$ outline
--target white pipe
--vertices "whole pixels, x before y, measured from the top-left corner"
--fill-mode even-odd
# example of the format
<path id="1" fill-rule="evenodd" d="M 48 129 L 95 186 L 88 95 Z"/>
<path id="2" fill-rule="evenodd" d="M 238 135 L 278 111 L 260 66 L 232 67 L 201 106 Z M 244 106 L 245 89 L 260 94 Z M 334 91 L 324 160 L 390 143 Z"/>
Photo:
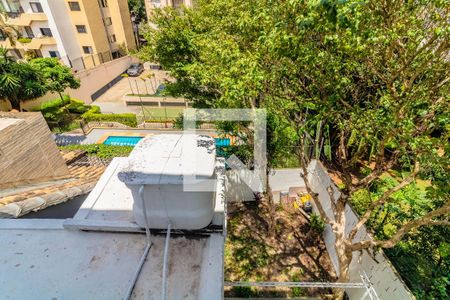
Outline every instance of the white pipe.
<path id="1" fill-rule="evenodd" d="M 167 282 L 166 284 L 167 278 L 167 263 L 168 257 L 169 245 L 171 230 L 171 223 L 169 222 L 167 229 L 165 244 L 164 250 L 163 263 L 163 270 L 162 289 L 162 298 L 163 300 L 167 300 Z"/>
<path id="2" fill-rule="evenodd" d="M 141 199 L 144 212 L 144 217 L 146 226 L 145 231 L 146 229 L 146 234 L 147 242 L 146 247 L 143 254 L 140 259 L 138 267 L 134 275 L 131 283 L 127 291 L 126 295 L 124 299 L 129 300 L 132 294 L 133 290 L 141 271 L 152 244 L 150 237 L 150 233 L 149 226 L 146 209 L 145 204 L 144 195 L 144 185 L 140 185 L 142 186 L 139 189 L 139 196 Z M 169 231 L 170 229 L 170 223 L 169 225 Z"/>
<path id="3" fill-rule="evenodd" d="M 147 242 L 148 244 L 152 244 L 150 238 L 150 233 L 149 226 L 150 228 L 148 221 L 147 212 L 144 199 L 144 185 L 141 185 L 140 189 L 139 187 L 139 196 L 141 200 L 143 209 L 144 217 L 146 228 L 145 227 L 146 232 Z"/>

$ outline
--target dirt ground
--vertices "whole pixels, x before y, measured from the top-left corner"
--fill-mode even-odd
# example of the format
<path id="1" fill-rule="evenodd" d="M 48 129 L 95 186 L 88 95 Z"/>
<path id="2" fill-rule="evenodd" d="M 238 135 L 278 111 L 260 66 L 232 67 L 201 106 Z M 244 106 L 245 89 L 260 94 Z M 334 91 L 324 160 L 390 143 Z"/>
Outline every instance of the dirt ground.
<path id="1" fill-rule="evenodd" d="M 266 202 L 235 203 L 228 206 L 228 229 L 225 253 L 225 281 L 272 281 L 276 282 L 297 281 L 335 281 L 335 274 L 325 246 L 319 234 L 312 231 L 306 218 L 291 207 L 271 206 Z M 332 292 L 328 289 L 310 288 L 306 289 L 296 288 L 280 288 L 276 289 L 262 288 L 228 288 L 224 291 L 226 297 L 285 297 L 316 296 L 325 295 Z"/>

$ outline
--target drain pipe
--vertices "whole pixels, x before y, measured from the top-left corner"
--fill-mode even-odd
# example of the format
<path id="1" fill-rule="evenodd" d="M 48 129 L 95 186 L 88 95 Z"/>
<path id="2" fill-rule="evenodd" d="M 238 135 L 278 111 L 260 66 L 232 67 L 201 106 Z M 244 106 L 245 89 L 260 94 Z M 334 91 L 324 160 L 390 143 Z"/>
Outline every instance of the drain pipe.
<path id="1" fill-rule="evenodd" d="M 171 231 L 171 223 L 169 222 L 167 229 L 165 244 L 164 250 L 163 263 L 163 270 L 162 289 L 162 300 L 167 300 L 167 266 L 169 247 Z"/>
<path id="2" fill-rule="evenodd" d="M 150 249 L 152 245 L 150 234 L 148 219 L 147 214 L 144 198 L 144 185 L 140 185 L 142 186 L 139 189 L 139 196 L 142 202 L 142 204 L 144 216 L 146 228 L 145 227 L 147 243 L 143 254 L 140 259 L 138 267 L 134 275 L 131 283 L 127 291 L 126 295 L 124 299 L 129 300 L 131 296 L 136 283 L 141 271 L 146 259 Z M 170 234 L 170 223 L 168 228 L 169 232 L 169 236 Z"/>

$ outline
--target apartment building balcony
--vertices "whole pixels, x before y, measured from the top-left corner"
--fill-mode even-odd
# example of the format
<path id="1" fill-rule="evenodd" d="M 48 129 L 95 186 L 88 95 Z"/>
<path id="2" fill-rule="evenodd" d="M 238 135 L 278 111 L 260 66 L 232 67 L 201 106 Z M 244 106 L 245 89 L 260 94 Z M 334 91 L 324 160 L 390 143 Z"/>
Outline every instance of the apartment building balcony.
<path id="1" fill-rule="evenodd" d="M 16 17 L 8 19 L 8 24 L 16 26 L 30 26 L 30 24 L 34 21 L 47 21 L 48 19 L 45 13 L 21 13 L 16 15 Z"/>
<path id="2" fill-rule="evenodd" d="M 15 48 L 27 51 L 28 50 L 38 50 L 44 45 L 56 45 L 56 41 L 53 37 L 43 36 L 42 37 L 38 37 L 32 38 L 30 42 L 26 43 L 17 41 L 16 44 Z"/>

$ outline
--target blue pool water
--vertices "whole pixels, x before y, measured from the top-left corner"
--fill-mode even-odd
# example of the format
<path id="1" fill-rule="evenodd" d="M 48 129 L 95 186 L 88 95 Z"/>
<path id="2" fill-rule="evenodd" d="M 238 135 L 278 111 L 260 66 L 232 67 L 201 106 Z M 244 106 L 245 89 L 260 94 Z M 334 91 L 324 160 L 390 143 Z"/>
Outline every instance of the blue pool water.
<path id="1" fill-rule="evenodd" d="M 217 147 L 225 147 L 230 146 L 230 139 L 228 138 L 215 138 L 215 142 Z"/>
<path id="2" fill-rule="evenodd" d="M 123 136 L 109 136 L 104 142 L 103 144 L 107 145 L 126 146 L 134 146 L 144 137 Z M 216 146 L 219 147 L 225 147 L 230 146 L 230 139 L 228 138 L 215 138 Z"/>
<path id="3" fill-rule="evenodd" d="M 107 145 L 124 146 L 134 146 L 144 137 L 124 136 L 109 136 L 104 142 L 103 144 Z"/>

